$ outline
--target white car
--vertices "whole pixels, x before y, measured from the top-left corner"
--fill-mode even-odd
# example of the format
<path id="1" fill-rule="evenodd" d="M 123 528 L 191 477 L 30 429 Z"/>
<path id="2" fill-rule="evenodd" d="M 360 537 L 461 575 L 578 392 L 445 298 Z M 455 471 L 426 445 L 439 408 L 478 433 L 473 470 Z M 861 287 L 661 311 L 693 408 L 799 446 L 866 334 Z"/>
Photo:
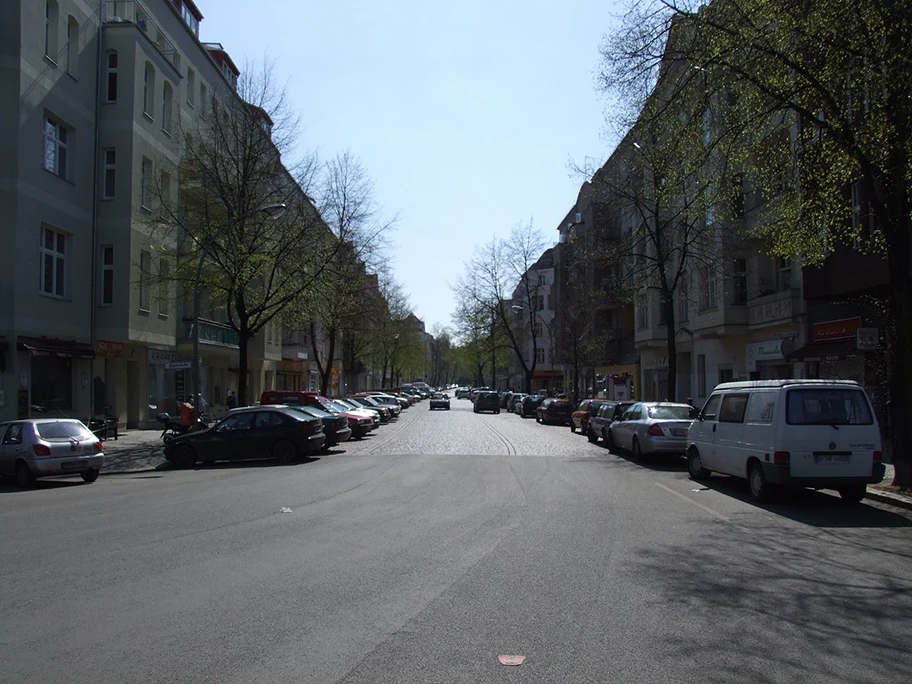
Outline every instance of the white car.
<path id="1" fill-rule="evenodd" d="M 867 484 L 881 482 L 885 469 L 882 460 L 880 431 L 870 399 L 857 382 L 837 380 L 770 380 L 719 384 L 713 391 L 688 432 L 688 469 L 692 478 L 699 479 L 716 472 L 748 479 L 751 494 L 756 500 L 765 501 L 774 485 L 836 489 L 846 501 L 857 502 L 864 498 Z"/>

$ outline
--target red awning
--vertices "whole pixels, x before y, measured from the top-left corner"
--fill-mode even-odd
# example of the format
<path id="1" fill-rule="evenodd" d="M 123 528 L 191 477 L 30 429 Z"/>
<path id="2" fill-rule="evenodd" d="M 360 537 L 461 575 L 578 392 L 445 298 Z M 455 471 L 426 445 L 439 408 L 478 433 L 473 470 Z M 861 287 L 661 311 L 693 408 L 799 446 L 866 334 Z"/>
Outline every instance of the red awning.
<path id="1" fill-rule="evenodd" d="M 856 348 L 854 339 L 845 339 L 809 343 L 785 356 L 787 361 L 819 362 L 824 361 L 835 361 L 846 358 L 847 356 L 860 353 Z"/>
<path id="2" fill-rule="evenodd" d="M 67 358 L 94 359 L 96 355 L 90 344 L 77 342 L 73 340 L 63 340 L 43 337 L 39 338 L 19 336 L 17 348 L 21 351 L 27 351 L 30 356 L 50 356 Z"/>

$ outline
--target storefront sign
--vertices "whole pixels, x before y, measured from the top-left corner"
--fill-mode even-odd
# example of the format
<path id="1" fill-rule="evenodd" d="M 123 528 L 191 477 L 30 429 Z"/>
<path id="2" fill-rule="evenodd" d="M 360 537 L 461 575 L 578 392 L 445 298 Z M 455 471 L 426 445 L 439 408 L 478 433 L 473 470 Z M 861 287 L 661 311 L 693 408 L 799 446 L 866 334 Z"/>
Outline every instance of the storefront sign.
<path id="1" fill-rule="evenodd" d="M 124 351 L 124 347 L 123 343 L 101 340 L 96 341 L 96 352 L 99 356 L 109 358 L 122 358 Z"/>
<path id="2" fill-rule="evenodd" d="M 751 306 L 749 310 L 749 325 L 755 325 L 764 324 L 779 320 L 792 318 L 792 301 L 790 296 L 786 298 L 775 302 Z"/>
<path id="3" fill-rule="evenodd" d="M 164 364 L 166 370 L 181 370 L 188 369 L 192 368 L 192 360 L 180 360 L 178 361 L 169 361 Z"/>
<path id="4" fill-rule="evenodd" d="M 748 372 L 756 372 L 757 368 L 756 365 L 758 361 L 776 360 L 780 360 L 784 358 L 781 339 L 767 341 L 745 345 L 745 355 Z"/>
<path id="5" fill-rule="evenodd" d="M 861 318 L 857 317 L 816 323 L 813 326 L 813 341 L 822 341 L 842 339 L 851 339 L 856 337 L 856 332 L 861 326 Z"/>
<path id="6" fill-rule="evenodd" d="M 856 331 L 856 348 L 860 351 L 868 351 L 880 349 L 879 332 L 879 328 L 863 328 L 859 327 Z"/>
<path id="7" fill-rule="evenodd" d="M 177 352 L 149 349 L 148 352 L 148 363 L 153 364 L 165 364 L 169 362 L 181 361 L 182 360 Z"/>

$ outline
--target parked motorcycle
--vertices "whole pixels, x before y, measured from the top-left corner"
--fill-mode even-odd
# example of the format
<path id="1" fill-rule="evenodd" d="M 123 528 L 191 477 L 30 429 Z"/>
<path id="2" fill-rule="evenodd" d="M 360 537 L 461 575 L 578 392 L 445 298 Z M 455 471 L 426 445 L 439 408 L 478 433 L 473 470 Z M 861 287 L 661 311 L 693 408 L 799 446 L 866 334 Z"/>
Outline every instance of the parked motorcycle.
<path id="1" fill-rule="evenodd" d="M 208 428 L 208 424 L 202 420 L 197 420 L 189 424 L 184 424 L 177 420 L 171 417 L 170 413 L 164 412 L 157 415 L 157 422 L 161 423 L 164 427 L 161 437 L 162 441 L 166 444 L 176 437 L 190 432 L 204 430 Z"/>

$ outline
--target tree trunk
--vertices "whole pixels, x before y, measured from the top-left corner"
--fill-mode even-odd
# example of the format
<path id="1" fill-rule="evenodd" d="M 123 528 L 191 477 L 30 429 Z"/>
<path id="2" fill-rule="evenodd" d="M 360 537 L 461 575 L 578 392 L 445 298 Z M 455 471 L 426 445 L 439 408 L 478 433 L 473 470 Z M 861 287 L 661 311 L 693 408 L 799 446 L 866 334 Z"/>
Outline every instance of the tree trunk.
<path id="1" fill-rule="evenodd" d="M 910 223 L 907 210 L 897 222 L 897 228 L 889 241 L 888 258 L 890 281 L 889 321 L 892 328 L 888 346 L 889 382 L 889 435 L 892 443 L 891 459 L 895 469 L 894 485 L 907 488 L 912 487 L 912 424 L 910 418 L 912 411 L 912 356 L 908 342 L 912 339 L 912 303 L 910 269 Z"/>
<path id="2" fill-rule="evenodd" d="M 676 326 L 674 310 L 674 298 L 670 295 L 665 298 L 661 305 L 665 308 L 667 351 L 667 358 L 668 374 L 667 391 L 668 395 L 666 399 L 673 402 L 678 400 L 676 393 L 677 391 L 677 359 L 676 336 Z"/>
<path id="3" fill-rule="evenodd" d="M 318 372 L 321 378 L 321 387 L 322 385 L 322 379 L 324 376 L 324 367 L 321 362 L 316 337 L 316 326 L 314 322 L 310 322 L 310 331 L 311 349 L 313 353 L 314 362 L 316 363 Z"/>
<path id="4" fill-rule="evenodd" d="M 334 328 L 330 328 L 328 332 L 329 347 L 328 348 L 326 363 L 321 378 L 321 394 L 324 396 L 329 396 L 329 385 L 332 374 L 335 351 L 337 332 Z"/>
<path id="5" fill-rule="evenodd" d="M 248 345 L 251 337 L 246 320 L 241 320 L 239 327 L 239 348 L 238 389 L 237 394 L 238 406 L 245 406 L 249 405 L 248 394 L 248 366 L 249 360 Z"/>

